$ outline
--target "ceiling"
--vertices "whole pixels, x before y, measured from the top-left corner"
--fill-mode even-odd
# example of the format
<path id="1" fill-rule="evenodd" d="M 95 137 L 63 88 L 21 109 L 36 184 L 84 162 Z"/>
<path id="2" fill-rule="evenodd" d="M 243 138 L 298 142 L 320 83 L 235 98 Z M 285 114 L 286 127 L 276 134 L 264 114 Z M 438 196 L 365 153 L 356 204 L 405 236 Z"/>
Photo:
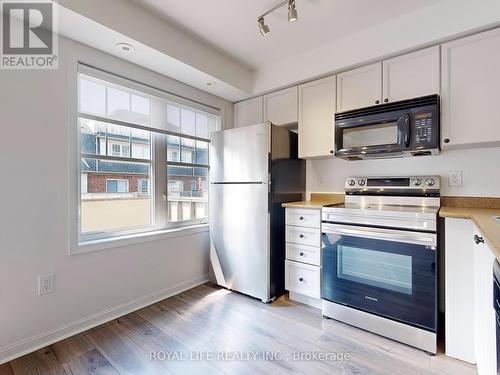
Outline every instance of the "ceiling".
<path id="1" fill-rule="evenodd" d="M 59 11 L 59 30 L 60 34 L 194 87 L 234 102 L 394 56 L 433 45 L 478 31 L 500 26 L 500 0 L 481 0 L 481 7 L 469 0 L 296 0 L 299 17 L 298 22 L 288 23 L 286 6 L 265 18 L 272 32 L 264 38 L 260 35 L 256 18 L 281 0 L 57 0 Z M 135 51 L 125 54 L 115 46 L 121 42 L 126 42 L 135 46 Z"/>
<path id="2" fill-rule="evenodd" d="M 389 21 L 399 16 L 436 4 L 442 0 L 296 0 L 299 17 L 297 22 L 289 23 L 287 19 L 287 9 L 284 7 L 266 17 L 265 21 L 272 31 L 264 38 L 259 34 L 256 18 L 281 0 L 274 0 L 134 0 L 135 3 L 159 15 L 175 27 L 179 28 L 222 52 L 232 57 L 252 70 L 260 69 L 270 63 L 289 59 L 310 49 L 314 49 L 338 39 Z"/>

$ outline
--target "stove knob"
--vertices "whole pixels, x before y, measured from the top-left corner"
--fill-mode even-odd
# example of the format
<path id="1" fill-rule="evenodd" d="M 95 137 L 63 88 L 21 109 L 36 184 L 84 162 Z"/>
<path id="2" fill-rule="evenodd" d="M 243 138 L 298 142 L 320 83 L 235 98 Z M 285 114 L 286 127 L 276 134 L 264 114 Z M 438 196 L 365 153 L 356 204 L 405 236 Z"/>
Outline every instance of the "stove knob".
<path id="1" fill-rule="evenodd" d="M 364 180 L 358 180 L 358 184 L 361 186 L 364 186 L 366 183 L 366 181 Z"/>
<path id="2" fill-rule="evenodd" d="M 356 181 L 352 179 L 348 181 L 348 185 L 350 186 L 354 186 L 356 182 L 354 182 Z"/>
<path id="3" fill-rule="evenodd" d="M 413 180 L 414 187 L 415 186 L 420 186 L 422 182 L 421 179 L 417 179 Z"/>
<path id="4" fill-rule="evenodd" d="M 426 184 L 429 186 L 431 186 L 435 185 L 435 182 L 433 178 L 429 178 L 426 180 Z"/>

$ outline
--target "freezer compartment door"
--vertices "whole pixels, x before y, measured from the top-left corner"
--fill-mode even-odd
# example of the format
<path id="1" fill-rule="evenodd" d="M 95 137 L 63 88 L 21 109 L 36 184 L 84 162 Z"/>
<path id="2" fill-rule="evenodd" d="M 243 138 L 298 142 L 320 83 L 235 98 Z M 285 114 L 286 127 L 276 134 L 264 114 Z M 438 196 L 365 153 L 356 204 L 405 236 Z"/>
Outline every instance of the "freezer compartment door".
<path id="1" fill-rule="evenodd" d="M 210 178 L 211 182 L 267 182 L 269 171 L 270 128 L 269 124 L 264 123 L 212 133 L 210 158 L 211 160 Z"/>
<path id="2" fill-rule="evenodd" d="M 268 184 L 210 184 L 210 222 L 211 244 L 211 265 L 218 284 L 233 290 L 252 296 L 267 302 L 269 298 L 270 272 L 270 255 L 268 197 Z"/>

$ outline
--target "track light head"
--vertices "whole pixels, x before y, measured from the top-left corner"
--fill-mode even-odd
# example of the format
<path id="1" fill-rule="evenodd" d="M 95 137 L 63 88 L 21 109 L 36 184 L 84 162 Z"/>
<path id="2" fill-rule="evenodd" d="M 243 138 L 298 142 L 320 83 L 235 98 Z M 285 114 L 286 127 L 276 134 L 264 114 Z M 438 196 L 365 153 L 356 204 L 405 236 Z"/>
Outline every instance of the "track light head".
<path id="1" fill-rule="evenodd" d="M 270 31 L 269 27 L 264 23 L 264 19 L 265 18 L 261 17 L 259 18 L 258 19 L 258 23 L 261 35 L 264 36 L 266 36 Z"/>
<path id="2" fill-rule="evenodd" d="M 270 31 L 269 27 L 264 23 L 264 17 L 282 7 L 286 5 L 288 6 L 288 21 L 293 22 L 297 20 L 298 16 L 295 3 L 295 0 L 282 0 L 281 2 L 270 9 L 257 18 L 257 22 L 262 36 L 266 36 Z"/>
<path id="3" fill-rule="evenodd" d="M 289 0 L 288 3 L 288 18 L 289 22 L 293 22 L 297 20 L 298 18 L 298 16 L 295 4 L 295 0 Z"/>

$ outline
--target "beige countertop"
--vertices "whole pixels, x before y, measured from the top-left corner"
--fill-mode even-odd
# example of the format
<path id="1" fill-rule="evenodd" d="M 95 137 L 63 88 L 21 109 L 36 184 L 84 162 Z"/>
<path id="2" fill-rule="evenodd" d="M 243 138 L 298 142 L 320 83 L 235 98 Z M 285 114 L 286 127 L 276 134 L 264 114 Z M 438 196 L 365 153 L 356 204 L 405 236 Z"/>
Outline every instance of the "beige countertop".
<path id="1" fill-rule="evenodd" d="M 338 194 L 316 193 L 311 193 L 311 200 L 306 201 L 288 202 L 282 204 L 282 207 L 305 208 L 318 209 L 331 204 L 340 204 L 344 203 L 345 195 L 343 194 Z"/>
<path id="2" fill-rule="evenodd" d="M 443 200 L 444 205 L 441 208 L 439 212 L 439 216 L 442 217 L 470 219 L 475 223 L 484 236 L 486 241 L 500 262 L 500 224 L 492 218 L 500 215 L 500 198 L 478 198 L 475 205 L 480 207 L 467 207 L 474 204 L 473 202 L 461 201 L 457 198 L 453 198 L 457 201 L 447 201 L 445 196 Z"/>

